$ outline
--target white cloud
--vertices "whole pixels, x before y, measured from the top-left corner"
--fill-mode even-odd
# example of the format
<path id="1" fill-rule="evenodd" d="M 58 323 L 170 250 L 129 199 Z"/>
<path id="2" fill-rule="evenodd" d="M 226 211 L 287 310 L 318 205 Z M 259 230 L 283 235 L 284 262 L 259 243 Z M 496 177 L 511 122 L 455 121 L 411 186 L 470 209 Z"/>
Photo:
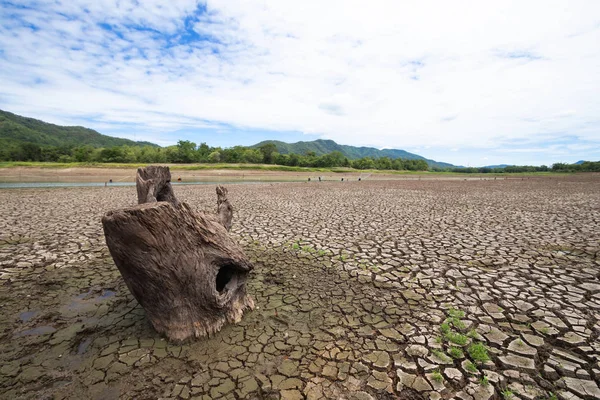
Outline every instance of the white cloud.
<path id="1" fill-rule="evenodd" d="M 495 148 L 512 139 L 527 138 L 538 142 L 568 135 L 586 143 L 577 149 L 597 152 L 600 145 L 600 45 L 600 2 L 594 1 L 465 2 L 323 1 L 208 1 L 200 14 L 194 1 L 144 1 L 142 7 L 135 1 L 29 1 L 29 9 L 0 5 L 0 108 L 57 122 L 74 121 L 91 116 L 100 124 L 123 124 L 124 135 L 132 124 L 150 137 L 186 127 L 224 123 L 243 128 L 312 133 L 347 144 L 405 148 L 429 145 L 438 148 Z"/>

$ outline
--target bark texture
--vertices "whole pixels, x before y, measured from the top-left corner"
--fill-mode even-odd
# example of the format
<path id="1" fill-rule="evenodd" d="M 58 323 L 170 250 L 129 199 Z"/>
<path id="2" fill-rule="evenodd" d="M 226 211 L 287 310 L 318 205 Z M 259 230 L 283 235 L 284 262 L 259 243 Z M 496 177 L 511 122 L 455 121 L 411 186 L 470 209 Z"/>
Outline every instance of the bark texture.
<path id="1" fill-rule="evenodd" d="M 226 322 L 239 322 L 245 309 L 254 307 L 253 301 L 246 291 L 246 282 L 249 272 L 253 267 L 241 248 L 227 233 L 220 216 L 192 211 L 186 203 L 179 203 L 173 194 L 174 201 L 154 201 L 121 210 L 108 212 L 102 220 L 107 244 L 114 261 L 129 289 L 145 310 L 150 321 L 157 331 L 176 341 L 207 335 L 218 331 Z M 158 170 L 158 179 L 138 170 L 138 178 L 144 173 L 147 179 L 141 179 L 142 184 L 149 181 L 168 183 L 164 170 Z M 159 197 L 165 192 L 157 190 Z M 221 188 L 221 192 L 224 196 L 227 192 Z"/>
<path id="2" fill-rule="evenodd" d="M 217 214 L 221 224 L 225 227 L 227 231 L 230 231 L 232 224 L 233 212 L 233 208 L 229 201 L 227 197 L 227 189 L 219 184 L 216 189 L 217 197 Z"/>
<path id="3" fill-rule="evenodd" d="M 179 203 L 174 194 L 171 184 L 171 176 L 169 167 L 159 166 L 149 166 L 144 168 L 138 168 L 136 179 L 136 186 L 138 198 L 138 204 L 150 203 L 160 201 L 166 201 L 178 207 Z"/>

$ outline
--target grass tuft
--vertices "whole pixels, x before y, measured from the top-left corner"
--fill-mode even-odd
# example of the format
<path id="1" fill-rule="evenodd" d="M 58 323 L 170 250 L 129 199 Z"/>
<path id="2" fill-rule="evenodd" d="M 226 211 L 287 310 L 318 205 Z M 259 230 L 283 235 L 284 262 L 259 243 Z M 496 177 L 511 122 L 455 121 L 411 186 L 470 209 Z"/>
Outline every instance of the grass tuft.
<path id="1" fill-rule="evenodd" d="M 458 347 L 454 346 L 452 346 L 448 349 L 448 353 L 451 357 L 455 359 L 459 359 L 464 358 L 464 353 L 462 349 Z"/>
<path id="2" fill-rule="evenodd" d="M 483 363 L 489 361 L 490 359 L 487 348 L 483 343 L 478 342 L 472 344 L 468 347 L 467 351 L 469 355 L 473 361 Z"/>

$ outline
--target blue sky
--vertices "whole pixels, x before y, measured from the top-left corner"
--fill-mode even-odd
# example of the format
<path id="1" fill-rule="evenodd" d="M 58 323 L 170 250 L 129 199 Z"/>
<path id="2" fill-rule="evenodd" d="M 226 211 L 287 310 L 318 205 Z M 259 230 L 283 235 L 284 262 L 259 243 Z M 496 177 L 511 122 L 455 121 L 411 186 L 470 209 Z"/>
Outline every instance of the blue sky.
<path id="1" fill-rule="evenodd" d="M 60 124 L 89 126 L 105 134 L 168 145 L 182 139 L 222 146 L 249 145 L 268 138 L 286 141 L 332 139 L 342 144 L 402 149 L 441 161 L 473 166 L 496 164 L 548 164 L 600 158 L 600 1 L 397 2 L 321 1 L 213 1 L 41 0 L 12 2 L 0 0 L 0 109 Z"/>

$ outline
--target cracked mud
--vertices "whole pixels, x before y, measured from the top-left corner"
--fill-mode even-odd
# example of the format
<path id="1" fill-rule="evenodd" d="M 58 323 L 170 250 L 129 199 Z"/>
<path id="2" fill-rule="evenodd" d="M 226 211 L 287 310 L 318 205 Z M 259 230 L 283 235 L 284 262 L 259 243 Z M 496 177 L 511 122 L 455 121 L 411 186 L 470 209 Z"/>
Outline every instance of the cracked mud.
<path id="1" fill-rule="evenodd" d="M 258 307 L 239 322 L 208 338 L 182 344 L 168 343 L 153 331 L 141 309 L 128 291 L 110 257 L 104 241 L 100 219 L 106 211 L 135 204 L 135 187 L 10 190 L 0 191 L 0 398 L 75 398 L 102 399 L 118 398 L 281 399 L 501 399 L 587 399 L 600 398 L 600 176 L 589 174 L 566 177 L 456 181 L 452 180 L 229 185 L 230 199 L 236 210 L 232 232 L 255 264 L 248 288 Z M 215 211 L 214 186 L 176 187 L 178 197 L 196 209 Z"/>

